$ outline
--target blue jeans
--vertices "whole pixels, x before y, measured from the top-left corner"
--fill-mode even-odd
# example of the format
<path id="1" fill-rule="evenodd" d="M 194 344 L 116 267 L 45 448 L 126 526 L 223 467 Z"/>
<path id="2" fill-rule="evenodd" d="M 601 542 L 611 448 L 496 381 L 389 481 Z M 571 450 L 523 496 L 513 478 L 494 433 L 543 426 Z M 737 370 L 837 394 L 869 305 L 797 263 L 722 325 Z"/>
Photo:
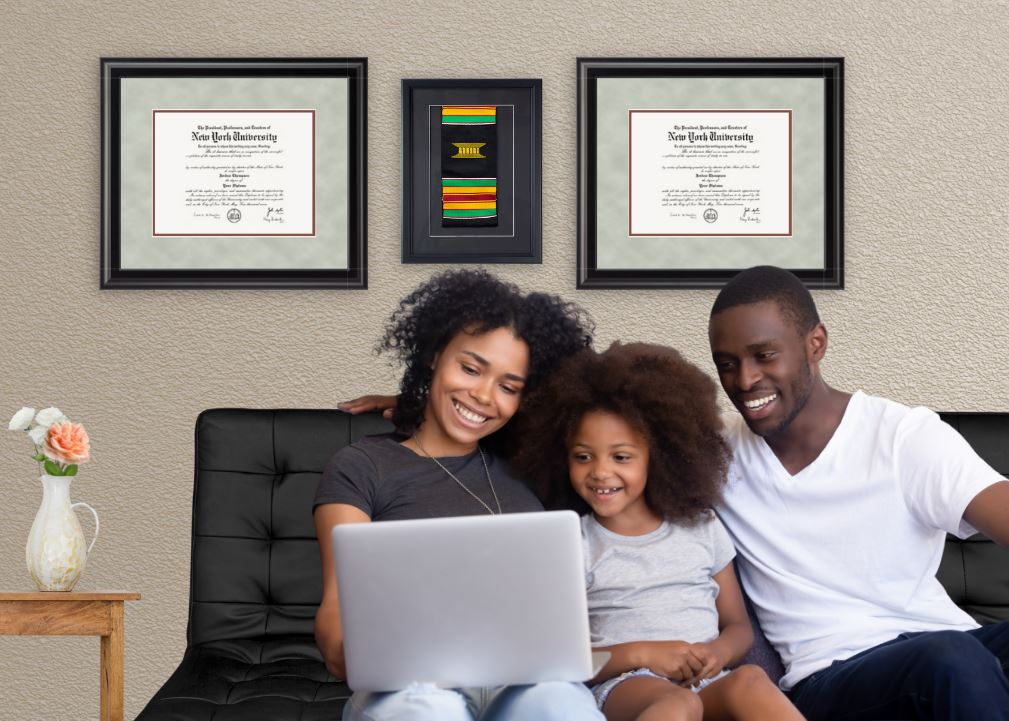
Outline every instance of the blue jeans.
<path id="1" fill-rule="evenodd" d="M 605 721 L 591 693 L 582 683 L 547 682 L 534 685 L 503 687 L 488 689 L 442 689 L 430 684 L 414 684 L 402 691 L 387 693 L 354 693 L 344 708 L 343 721 Z"/>
<path id="2" fill-rule="evenodd" d="M 1009 682 L 1005 676 L 1009 665 L 1009 621 L 967 631 L 943 631 L 905 634 L 846 660 L 838 661 L 804 679 L 791 690 L 790 699 L 809 721 L 871 721 L 883 719 L 909 719 L 935 721 L 1009 721 Z"/>

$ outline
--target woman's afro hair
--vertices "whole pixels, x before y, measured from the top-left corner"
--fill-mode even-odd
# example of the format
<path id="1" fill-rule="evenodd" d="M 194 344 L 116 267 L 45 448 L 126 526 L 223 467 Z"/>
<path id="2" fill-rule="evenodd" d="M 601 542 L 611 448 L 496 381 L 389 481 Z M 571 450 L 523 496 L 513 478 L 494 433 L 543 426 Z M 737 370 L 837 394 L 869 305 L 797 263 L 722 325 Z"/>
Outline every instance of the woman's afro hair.
<path id="1" fill-rule="evenodd" d="M 378 350 L 392 352 L 405 366 L 393 420 L 400 432 L 413 433 L 422 423 L 432 377 L 432 366 L 436 356 L 457 333 L 464 332 L 480 334 L 500 328 L 509 328 L 529 346 L 529 365 L 524 392 L 530 391 L 564 359 L 590 346 L 594 327 L 587 315 L 578 305 L 544 293 L 523 294 L 515 285 L 504 281 L 485 270 L 447 270 L 434 276 L 403 299 L 388 321 L 385 334 L 378 346 Z"/>
<path id="2" fill-rule="evenodd" d="M 571 508 L 583 513 L 591 509 L 571 488 L 568 469 L 569 448 L 584 416 L 594 410 L 618 415 L 647 440 L 649 452 L 648 477 L 645 492 L 646 502 L 654 512 L 673 521 L 689 524 L 697 521 L 720 501 L 731 453 L 722 435 L 720 412 L 716 403 L 716 385 L 706 374 L 669 347 L 639 343 L 623 345 L 618 342 L 601 354 L 588 349 L 568 359 L 527 399 L 512 464 L 518 475 L 529 481 L 547 508 Z"/>

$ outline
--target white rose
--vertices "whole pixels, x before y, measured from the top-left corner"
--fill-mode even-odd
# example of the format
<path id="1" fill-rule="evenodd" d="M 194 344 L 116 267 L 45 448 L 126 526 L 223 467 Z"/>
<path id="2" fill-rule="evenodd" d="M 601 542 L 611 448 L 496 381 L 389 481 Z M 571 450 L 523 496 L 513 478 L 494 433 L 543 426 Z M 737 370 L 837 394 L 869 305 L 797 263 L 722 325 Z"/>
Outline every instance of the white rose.
<path id="1" fill-rule="evenodd" d="M 24 431 L 28 428 L 35 413 L 34 408 L 22 407 L 19 411 L 14 414 L 8 425 L 8 429 L 14 431 Z"/>
<path id="2" fill-rule="evenodd" d="M 28 433 L 35 446 L 42 447 L 43 443 L 48 431 L 48 427 L 44 426 L 34 426 Z"/>
<path id="3" fill-rule="evenodd" d="M 38 412 L 35 417 L 35 423 L 46 428 L 56 423 L 64 422 L 68 419 L 57 407 L 49 407 Z"/>

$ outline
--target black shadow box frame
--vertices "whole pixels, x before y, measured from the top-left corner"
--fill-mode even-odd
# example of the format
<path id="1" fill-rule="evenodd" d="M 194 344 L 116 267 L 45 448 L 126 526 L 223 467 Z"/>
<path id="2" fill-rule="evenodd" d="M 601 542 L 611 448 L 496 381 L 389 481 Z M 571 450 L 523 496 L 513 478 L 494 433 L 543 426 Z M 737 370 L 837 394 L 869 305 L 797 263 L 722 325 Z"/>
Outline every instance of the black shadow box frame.
<path id="1" fill-rule="evenodd" d="M 402 263 L 542 263 L 541 171 L 542 81 L 538 79 L 403 79 L 402 84 L 403 141 L 403 210 Z M 443 105 L 494 105 L 507 110 L 498 113 L 498 201 L 499 227 L 441 227 L 440 115 L 437 109 Z"/>

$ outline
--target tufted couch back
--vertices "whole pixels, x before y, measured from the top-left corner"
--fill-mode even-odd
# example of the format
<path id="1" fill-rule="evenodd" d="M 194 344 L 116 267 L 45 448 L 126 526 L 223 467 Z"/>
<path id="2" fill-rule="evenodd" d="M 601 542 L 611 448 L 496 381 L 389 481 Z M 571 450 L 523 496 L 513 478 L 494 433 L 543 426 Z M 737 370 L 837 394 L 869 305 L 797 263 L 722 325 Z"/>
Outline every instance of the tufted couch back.
<path id="1" fill-rule="evenodd" d="M 251 640 L 263 644 L 262 652 L 269 654 L 271 646 L 289 647 L 292 637 L 312 637 L 315 612 L 321 597 L 321 575 L 318 547 L 311 511 L 313 498 L 323 469 L 335 451 L 365 435 L 390 431 L 390 424 L 374 414 L 355 416 L 332 410 L 254 410 L 214 409 L 203 412 L 197 420 L 191 582 L 188 644 L 239 647 Z"/>
<path id="2" fill-rule="evenodd" d="M 353 416 L 334 410 L 260 410 L 214 409 L 203 412 L 197 420 L 191 588 L 188 645 L 240 643 L 251 638 L 267 643 L 312 634 L 314 615 L 322 592 L 317 542 L 310 510 L 317 484 L 324 466 L 335 451 L 367 434 L 386 432 L 392 426 L 375 414 Z M 950 536 L 938 576 L 955 601 L 982 622 L 1009 619 L 1009 553 L 980 536 L 961 541 Z M 1009 414 L 948 413 L 943 415 L 996 470 L 1009 475 Z"/>

